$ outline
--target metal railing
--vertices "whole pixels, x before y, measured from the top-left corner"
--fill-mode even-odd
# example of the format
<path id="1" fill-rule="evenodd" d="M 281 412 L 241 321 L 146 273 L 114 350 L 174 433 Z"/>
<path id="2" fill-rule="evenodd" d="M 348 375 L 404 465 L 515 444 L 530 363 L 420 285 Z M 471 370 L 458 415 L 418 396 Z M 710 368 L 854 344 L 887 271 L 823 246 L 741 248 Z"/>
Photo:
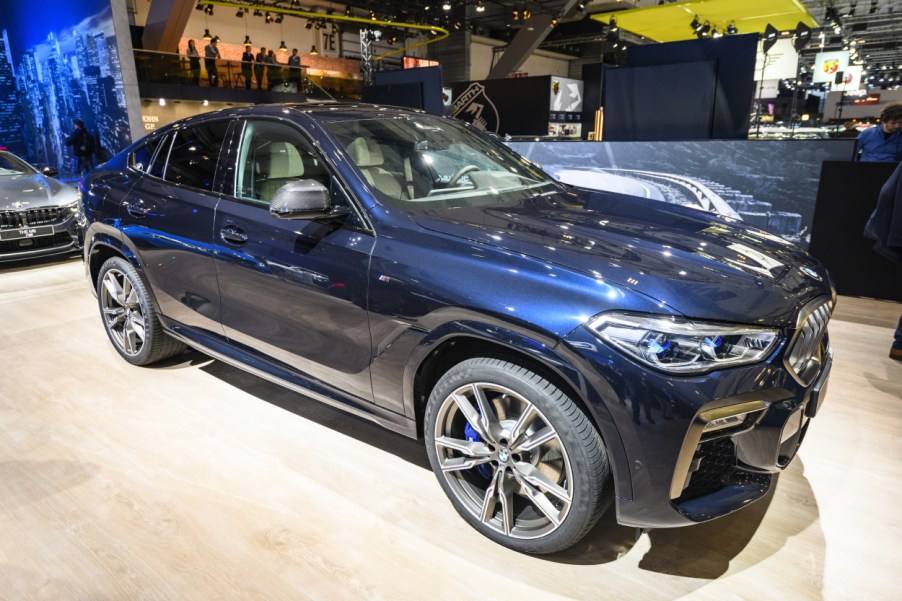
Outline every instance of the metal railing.
<path id="1" fill-rule="evenodd" d="M 265 90 L 279 93 L 304 94 L 309 100 L 359 100 L 361 95 L 361 81 L 356 79 L 308 74 L 308 66 L 294 67 L 279 63 L 263 65 L 255 70 L 256 62 L 248 69 L 248 65 L 239 61 L 220 59 L 215 60 L 215 71 L 207 68 L 208 60 L 201 55 L 198 66 L 193 70 L 188 55 L 142 50 L 135 50 L 134 54 L 137 73 L 139 83 L 166 84 L 197 87 Z"/>

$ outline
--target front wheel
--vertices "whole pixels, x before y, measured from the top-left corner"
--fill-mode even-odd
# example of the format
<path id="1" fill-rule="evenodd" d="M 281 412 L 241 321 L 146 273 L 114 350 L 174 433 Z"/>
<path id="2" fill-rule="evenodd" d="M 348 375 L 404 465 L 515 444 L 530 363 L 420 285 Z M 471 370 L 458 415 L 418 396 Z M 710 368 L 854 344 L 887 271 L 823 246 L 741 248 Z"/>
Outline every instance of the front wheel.
<path id="1" fill-rule="evenodd" d="M 482 357 L 466 360 L 447 371 L 432 391 L 426 407 L 425 426 L 428 453 L 432 469 L 458 513 L 480 532 L 501 544 L 521 552 L 541 554 L 564 550 L 584 537 L 600 517 L 605 507 L 603 491 L 610 472 L 605 448 L 591 421 L 568 396 L 536 372 L 499 358 Z"/>
<path id="2" fill-rule="evenodd" d="M 147 365 L 182 352 L 185 346 L 165 333 L 155 311 L 149 295 L 137 272 L 129 262 L 120 257 L 112 257 L 103 264 L 98 275 L 97 292 L 99 307 L 107 335 L 120 355 L 128 362 L 137 365 Z"/>

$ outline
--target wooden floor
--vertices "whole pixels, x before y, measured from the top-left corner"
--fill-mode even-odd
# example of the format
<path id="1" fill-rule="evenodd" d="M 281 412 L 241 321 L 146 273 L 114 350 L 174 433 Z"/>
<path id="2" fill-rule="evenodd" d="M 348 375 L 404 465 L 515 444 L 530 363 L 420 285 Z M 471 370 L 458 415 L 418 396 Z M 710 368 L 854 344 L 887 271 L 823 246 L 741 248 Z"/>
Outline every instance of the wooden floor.
<path id="1" fill-rule="evenodd" d="M 830 329 L 837 357 L 823 411 L 812 424 L 805 444 L 770 496 L 737 515 L 684 529 L 652 531 L 639 536 L 606 516 L 584 542 L 565 554 L 540 559 L 511 552 L 478 535 L 456 515 L 428 468 L 424 446 L 288 392 L 195 352 L 155 369 L 132 367 L 120 359 L 108 342 L 78 259 L 0 269 L 0 599 L 96 600 L 335 599 L 655 600 L 660 599 L 899 600 L 902 572 L 898 564 L 902 524 L 902 366 L 886 357 L 901 304 L 842 297 Z"/>

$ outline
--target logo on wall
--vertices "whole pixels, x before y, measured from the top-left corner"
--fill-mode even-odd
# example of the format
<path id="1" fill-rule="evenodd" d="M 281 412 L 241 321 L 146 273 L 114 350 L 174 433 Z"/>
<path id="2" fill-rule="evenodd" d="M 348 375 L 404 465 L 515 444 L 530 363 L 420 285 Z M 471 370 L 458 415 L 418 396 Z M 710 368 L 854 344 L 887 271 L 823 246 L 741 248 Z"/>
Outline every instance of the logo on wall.
<path id="1" fill-rule="evenodd" d="M 475 81 L 455 100 L 452 106 L 452 116 L 468 122 L 478 129 L 485 131 L 498 132 L 500 122 L 498 112 L 494 104 L 485 93 L 485 86 Z"/>
<path id="2" fill-rule="evenodd" d="M 823 69 L 824 73 L 831 74 L 836 74 L 839 70 L 839 64 L 840 64 L 838 59 L 831 59 L 829 60 L 825 60 L 823 64 Z"/>

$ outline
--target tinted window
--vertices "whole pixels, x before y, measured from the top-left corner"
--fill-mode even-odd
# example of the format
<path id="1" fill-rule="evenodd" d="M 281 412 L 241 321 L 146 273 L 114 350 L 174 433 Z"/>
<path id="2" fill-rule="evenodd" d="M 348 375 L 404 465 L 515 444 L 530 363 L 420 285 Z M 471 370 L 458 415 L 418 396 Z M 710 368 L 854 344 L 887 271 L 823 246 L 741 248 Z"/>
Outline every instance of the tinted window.
<path id="1" fill-rule="evenodd" d="M 177 131 L 169 156 L 164 176 L 167 181 L 205 190 L 212 190 L 218 158 L 228 129 L 229 121 L 221 121 L 187 128 Z"/>
<path id="2" fill-rule="evenodd" d="M 148 140 L 140 146 L 131 154 L 130 161 L 130 166 L 139 171 L 149 171 L 150 166 L 156 152 L 165 136 L 157 136 Z"/>
<path id="3" fill-rule="evenodd" d="M 239 156 L 239 162 L 235 188 L 237 197 L 269 203 L 275 191 L 285 184 L 303 179 L 314 179 L 328 188 L 330 184 L 330 176 L 321 158 L 309 140 L 298 130 L 283 123 L 267 121 L 249 121 L 246 125 Z"/>
<path id="4" fill-rule="evenodd" d="M 148 173 L 155 177 L 162 178 L 164 172 L 169 151 L 173 137 L 173 133 L 169 133 L 162 137 L 161 136 L 161 141 L 154 157 Z"/>

